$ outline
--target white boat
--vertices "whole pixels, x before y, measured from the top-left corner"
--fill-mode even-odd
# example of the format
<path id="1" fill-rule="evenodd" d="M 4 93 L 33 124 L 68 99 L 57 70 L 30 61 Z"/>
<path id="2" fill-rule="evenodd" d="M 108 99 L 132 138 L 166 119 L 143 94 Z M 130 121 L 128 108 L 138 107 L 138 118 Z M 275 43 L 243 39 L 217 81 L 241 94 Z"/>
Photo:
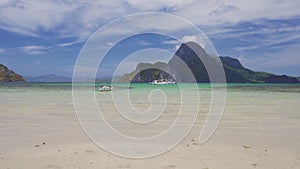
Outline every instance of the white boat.
<path id="1" fill-rule="evenodd" d="M 171 84 L 175 84 L 176 82 L 172 80 L 154 80 L 155 81 L 149 83 L 156 85 L 164 85 Z"/>
<path id="2" fill-rule="evenodd" d="M 100 86 L 98 90 L 101 92 L 107 92 L 112 90 L 114 88 L 110 86 L 101 86 L 101 88 Z"/>

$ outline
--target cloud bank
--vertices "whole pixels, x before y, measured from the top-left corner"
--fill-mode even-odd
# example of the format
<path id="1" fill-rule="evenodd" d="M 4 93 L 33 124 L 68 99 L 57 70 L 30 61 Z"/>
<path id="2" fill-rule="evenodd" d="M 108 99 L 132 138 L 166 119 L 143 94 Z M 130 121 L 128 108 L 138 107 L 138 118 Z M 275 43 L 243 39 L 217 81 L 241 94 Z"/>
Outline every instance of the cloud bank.
<path id="1" fill-rule="evenodd" d="M 300 1 L 290 0 L 245 0 L 241 1 L 231 0 L 220 0 L 216 1 L 198 0 L 168 0 L 164 1 L 158 0 L 112 0 L 108 1 L 104 0 L 90 0 L 86 1 L 80 0 L 42 0 L 2 0 L 0 3 L 0 28 L 9 31 L 21 34 L 38 37 L 43 36 L 42 32 L 49 32 L 58 38 L 75 37 L 80 40 L 85 40 L 96 30 L 113 19 L 137 12 L 153 11 L 156 12 L 165 12 L 185 18 L 198 26 L 201 25 L 212 25 L 233 24 L 244 21 L 251 21 L 261 19 L 283 19 L 296 17 L 300 15 L 299 9 Z"/>

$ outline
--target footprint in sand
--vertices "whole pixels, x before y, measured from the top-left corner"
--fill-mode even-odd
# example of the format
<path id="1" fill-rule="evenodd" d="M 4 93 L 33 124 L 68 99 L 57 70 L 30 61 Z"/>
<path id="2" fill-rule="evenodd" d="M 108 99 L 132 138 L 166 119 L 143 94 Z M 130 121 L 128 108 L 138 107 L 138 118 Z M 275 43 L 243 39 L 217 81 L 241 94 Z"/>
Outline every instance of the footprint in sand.
<path id="1" fill-rule="evenodd" d="M 122 168 L 127 169 L 131 168 L 131 166 L 132 165 L 128 164 L 124 166 L 118 166 L 118 168 L 121 168 L 124 169 Z"/>
<path id="2" fill-rule="evenodd" d="M 41 147 L 39 146 L 41 145 L 37 144 L 33 147 L 37 147 L 35 148 Z M 43 141 L 42 145 L 46 145 L 45 141 L 44 143 Z"/>
<path id="3" fill-rule="evenodd" d="M 44 166 L 44 168 L 51 169 L 61 169 L 62 167 L 61 166 L 53 165 L 48 165 Z"/>
<path id="4" fill-rule="evenodd" d="M 174 165 L 166 165 L 168 166 L 164 166 L 163 169 L 175 169 L 177 167 Z"/>
<path id="5" fill-rule="evenodd" d="M 256 168 L 256 166 L 260 165 L 258 163 L 255 163 L 251 164 L 251 165 Z"/>
<path id="6" fill-rule="evenodd" d="M 195 139 L 191 139 L 190 141 L 192 142 L 192 145 L 197 145 L 197 143 Z"/>
<path id="7" fill-rule="evenodd" d="M 252 148 L 249 146 L 243 146 L 244 150 L 245 148 L 246 150 Z"/>
<path id="8" fill-rule="evenodd" d="M 84 152 L 89 153 L 93 153 L 95 151 L 91 150 L 87 150 Z"/>

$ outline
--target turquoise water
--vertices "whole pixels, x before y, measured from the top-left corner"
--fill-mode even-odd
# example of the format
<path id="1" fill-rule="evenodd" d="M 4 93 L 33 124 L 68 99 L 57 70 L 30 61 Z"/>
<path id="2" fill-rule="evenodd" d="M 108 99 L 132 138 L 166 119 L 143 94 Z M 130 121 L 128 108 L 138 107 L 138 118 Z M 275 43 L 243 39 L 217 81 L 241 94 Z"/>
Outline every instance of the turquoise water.
<path id="1" fill-rule="evenodd" d="M 20 112 L 23 104 L 24 105 L 35 111 L 35 108 L 39 110 L 42 107 L 48 111 L 59 109 L 62 114 L 66 114 L 63 112 L 74 112 L 72 93 L 72 83 L 0 83 L 0 113 L 8 113 L 13 107 L 14 111 Z M 226 108 L 233 103 L 237 106 L 246 106 L 257 109 L 256 106 L 261 107 L 267 112 L 272 113 L 277 112 L 271 108 L 273 107 L 263 107 L 272 105 L 273 103 L 261 104 L 267 102 L 274 102 L 274 107 L 281 110 L 283 106 L 288 111 L 284 114 L 290 113 L 294 115 L 291 116 L 300 116 L 300 113 L 298 113 L 300 100 L 300 84 L 227 84 Z M 211 84 L 185 84 L 163 85 L 139 84 L 130 84 L 129 94 L 133 105 L 137 107 L 137 109 L 144 111 L 148 109 L 149 105 L 149 96 L 154 89 L 158 89 L 164 92 L 170 103 L 173 107 L 167 107 L 171 112 L 174 108 L 174 105 L 180 104 L 181 98 L 179 86 L 186 90 L 188 95 L 192 95 L 196 92 L 199 91 L 203 112 L 207 112 L 209 107 L 208 105 L 211 100 Z M 111 92 L 103 93 L 99 92 L 95 92 L 96 100 L 108 110 L 113 108 L 104 106 L 111 104 Z M 127 84 L 112 84 L 117 89 L 114 97 L 118 97 L 118 94 L 124 94 L 127 90 Z M 106 84 L 96 84 L 94 89 L 94 84 L 88 83 L 81 83 L 80 86 L 87 86 L 86 90 L 93 90 L 97 91 L 97 87 Z M 152 97 L 162 99 L 163 95 L 157 90 Z M 213 89 L 217 89 L 225 85 L 216 84 Z M 47 104 L 52 106 L 47 108 Z"/>
<path id="2" fill-rule="evenodd" d="M 10 83 L 12 82 L 7 83 L 3 82 L 5 83 L 0 83 L 0 87 L 1 89 L 5 88 L 9 88 L 13 89 L 18 88 L 28 88 L 53 89 L 60 89 L 58 88 L 65 89 L 72 89 L 72 83 Z M 283 89 L 291 89 L 300 88 L 300 84 L 259 84 L 247 83 L 249 84 L 241 83 L 229 83 L 225 84 L 215 84 L 212 86 L 217 87 L 223 87 L 225 86 L 230 89 L 231 88 L 239 88 L 243 87 L 248 88 L 254 88 L 252 89 L 259 88 L 264 89 L 271 88 L 276 89 L 274 88 Z M 167 85 L 155 85 L 144 83 L 133 83 L 129 86 L 137 89 L 154 88 L 171 89 L 175 89 L 179 86 L 177 84 Z M 97 86 L 108 85 L 110 84 L 92 83 L 78 83 L 75 85 L 88 86 Z M 200 88 L 211 88 L 211 84 L 207 83 L 199 83 L 196 85 Z M 113 84 L 113 86 L 117 86 L 124 87 L 128 85 L 129 84 L 125 84 L 120 83 L 116 84 Z M 186 87 L 188 87 L 194 85 L 194 84 L 185 83 L 181 83 L 180 85 Z"/>
<path id="3" fill-rule="evenodd" d="M 0 114 L 14 112 L 22 112 L 24 107 L 30 110 L 38 112 L 38 110 L 47 111 L 55 110 L 59 109 L 60 114 L 65 114 L 65 112 L 74 112 L 72 93 L 72 83 L 0 83 Z M 250 107 L 249 111 L 261 107 L 263 111 L 276 114 L 274 113 L 278 110 L 288 110 L 283 114 L 293 114 L 290 116 L 300 116 L 299 110 L 300 96 L 300 84 L 227 84 L 226 103 L 226 108 L 232 109 L 233 108 L 246 106 L 246 109 Z M 209 107 L 208 105 L 211 100 L 211 88 L 210 84 L 185 84 L 163 85 L 139 84 L 130 84 L 130 90 L 127 90 L 127 84 L 114 84 L 112 85 L 118 89 L 113 92 L 115 98 L 122 94 L 126 97 L 126 92 L 129 91 L 127 94 L 130 98 L 133 105 L 143 112 L 148 109 L 150 105 L 149 101 L 149 97 L 152 91 L 155 91 L 152 99 L 157 100 L 162 99 L 166 96 L 171 106 L 166 110 L 173 111 L 175 106 L 181 103 L 182 99 L 180 93 L 180 87 L 187 90 L 185 90 L 187 96 L 194 96 L 195 92 L 199 92 L 199 98 L 195 98 L 201 100 L 202 112 L 207 112 Z M 87 86 L 86 90 L 96 90 L 95 95 L 98 103 L 103 105 L 108 111 L 113 108 L 108 106 L 112 101 L 111 92 L 104 92 L 106 93 L 97 92 L 97 87 L 106 84 L 96 84 L 95 89 L 93 84 L 83 83 L 82 86 Z M 214 88 L 215 90 L 225 85 L 217 84 Z M 232 104 L 236 106 L 233 107 L 227 106 Z M 188 98 L 182 101 L 188 101 Z M 277 109 L 271 109 L 275 107 Z"/>

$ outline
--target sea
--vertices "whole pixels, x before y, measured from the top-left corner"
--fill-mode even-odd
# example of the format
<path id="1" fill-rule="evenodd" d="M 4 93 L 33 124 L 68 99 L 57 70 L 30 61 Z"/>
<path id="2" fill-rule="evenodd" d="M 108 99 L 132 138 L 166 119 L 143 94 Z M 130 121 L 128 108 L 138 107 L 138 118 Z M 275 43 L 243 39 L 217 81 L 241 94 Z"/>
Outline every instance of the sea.
<path id="1" fill-rule="evenodd" d="M 110 84 L 77 83 L 72 87 L 72 83 L 0 83 L 0 125 L 8 122 L 3 119 L 3 115 L 13 115 L 17 118 L 23 117 L 26 118 L 26 113 L 33 113 L 46 112 L 52 115 L 63 116 L 69 113 L 75 113 L 74 108 L 74 102 L 76 102 L 76 91 L 80 90 L 83 93 L 92 93 L 99 107 L 103 106 L 105 110 L 110 110 L 114 107 L 122 107 L 122 104 L 130 104 L 136 111 L 144 113 L 151 108 L 164 109 L 163 112 L 174 111 L 181 109 L 177 105 L 188 105 L 199 104 L 199 112 L 207 112 L 214 104 L 212 100 L 218 100 L 223 103 L 225 111 L 238 111 L 247 110 L 247 115 L 251 116 L 252 112 L 257 113 L 276 118 L 277 117 L 296 119 L 300 119 L 300 84 L 218 84 L 212 85 L 207 83 L 189 84 L 190 83 L 182 84 L 156 85 L 144 83 L 120 84 L 113 84 L 113 90 L 109 92 L 99 92 L 98 89 L 101 86 Z M 156 106 L 162 102 L 165 102 L 161 107 Z M 221 94 L 217 96 L 213 92 L 217 93 L 221 90 Z M 128 101 L 121 100 L 120 98 Z"/>

